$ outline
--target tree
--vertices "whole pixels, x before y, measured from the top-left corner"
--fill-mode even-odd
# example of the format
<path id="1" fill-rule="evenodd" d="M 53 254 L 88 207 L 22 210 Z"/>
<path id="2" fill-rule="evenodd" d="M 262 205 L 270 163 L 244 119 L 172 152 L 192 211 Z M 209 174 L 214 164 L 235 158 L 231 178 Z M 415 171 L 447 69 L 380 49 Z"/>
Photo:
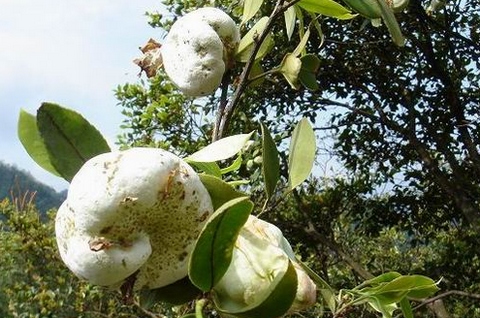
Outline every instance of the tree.
<path id="1" fill-rule="evenodd" d="M 406 48 L 399 49 L 392 44 L 403 45 L 403 38 L 391 9 L 382 1 L 368 2 L 381 12 L 373 17 L 362 11 L 377 24 L 380 17 L 388 28 L 374 29 L 367 25 L 365 34 L 359 34 L 359 21 L 349 25 L 324 16 L 333 16 L 342 20 L 354 17 L 348 9 L 334 2 L 321 4 L 303 0 L 298 2 L 261 3 L 260 8 L 247 1 L 242 6 L 227 2 L 220 4 L 252 31 L 244 36 L 237 52 L 238 67 L 225 73 L 221 86 L 221 93 L 202 100 L 198 105 L 178 94 L 161 70 L 149 84 L 119 86 L 116 93 L 127 117 L 125 128 L 130 129 L 121 141 L 127 146 L 143 144 L 176 148 L 177 152 L 189 154 L 211 138 L 215 141 L 225 136 L 254 129 L 258 119 L 267 124 L 262 126 L 262 169 L 266 193 L 259 192 L 260 168 L 250 178 L 247 165 L 258 163 L 258 150 L 242 153 L 247 169 L 238 168 L 241 157 L 222 171 L 213 162 L 231 158 L 231 156 L 217 156 L 206 164 L 195 154 L 187 158 L 200 169 L 217 177 L 226 171 L 237 171 L 227 181 L 242 177 L 252 180 L 252 197 L 258 204 L 257 211 L 283 225 L 283 229 L 298 238 L 299 250 L 312 260 L 312 267 L 321 269 L 326 281 L 312 273 L 333 316 L 356 314 L 353 305 L 365 300 L 385 317 L 391 317 L 394 303 L 400 302 L 404 316 L 411 316 L 408 298 L 423 298 L 437 289 L 432 280 L 422 276 L 403 276 L 395 272 L 381 273 L 391 265 L 387 259 L 377 264 L 368 264 L 369 253 L 380 254 L 379 250 L 365 254 L 354 245 L 377 241 L 381 248 L 382 239 L 393 240 L 392 246 L 408 249 L 414 256 L 421 255 L 426 265 L 432 256 L 416 250 L 414 244 L 427 245 L 431 239 L 442 242 L 432 231 L 442 225 L 447 236 L 455 236 L 452 227 L 475 228 L 479 210 L 474 199 L 478 189 L 478 180 L 471 186 L 461 179 L 476 171 L 474 156 L 478 151 L 470 129 L 463 127 L 468 113 L 476 110 L 473 104 L 461 107 L 463 95 L 468 100 L 476 96 L 469 86 L 459 82 L 459 76 L 436 67 L 433 76 L 416 65 L 425 57 L 432 62 L 432 50 L 422 51 L 425 33 L 436 40 L 436 34 L 409 25 L 404 28 L 410 31 Z M 315 122 L 317 131 L 333 131 L 337 143 L 334 149 L 350 170 L 346 177 L 334 179 L 333 187 L 312 180 L 308 186 L 297 188 L 307 177 L 303 166 L 314 157 L 307 155 L 302 163 L 303 153 L 311 153 L 314 130 L 303 116 Z M 52 132 L 41 115 L 48 112 L 51 117 L 62 109 L 43 104 L 37 117 L 39 129 L 56 172 L 70 180 L 84 159 L 108 150 L 93 145 L 80 160 L 66 170 L 63 150 L 55 148 L 46 136 Z M 334 291 L 327 282 L 333 280 L 340 285 L 346 271 L 327 263 L 334 261 L 332 251 L 364 281 L 358 287 L 342 291 L 348 296 L 335 298 Z M 413 25 L 424 27 L 427 15 L 418 2 L 411 2 L 410 7 Z M 449 110 L 437 111 L 442 106 L 432 93 L 431 85 L 445 86 L 444 94 L 451 103 Z M 172 12 L 180 14 L 196 7 L 196 2 L 168 3 Z M 397 195 L 378 196 L 373 192 L 383 183 L 394 184 Z M 473 47 L 474 43 L 449 26 L 443 31 Z M 276 143 L 279 147 L 283 166 L 278 176 L 269 169 L 276 165 Z M 320 114 L 335 106 L 329 127 L 325 127 Z M 153 25 L 168 27 L 173 22 L 164 20 L 158 15 L 151 15 Z M 408 189 L 393 182 L 398 175 L 414 181 Z M 478 19 L 473 9 L 458 26 L 464 26 Z M 440 301 L 431 309 L 439 318 L 447 312 Z M 440 208 L 432 195 L 439 189 L 446 195 Z M 217 154 L 234 146 L 224 145 L 225 150 L 212 145 L 203 152 Z M 454 152 L 456 133 L 466 152 Z M 236 197 L 227 208 L 217 207 L 220 215 L 241 201 Z M 190 266 L 189 277 L 199 288 L 195 268 Z M 447 45 L 451 56 L 458 50 L 462 52 L 463 46 Z M 297 27 L 298 38 L 289 43 L 292 27 Z M 419 234 L 415 224 L 431 231 L 427 235 Z M 469 65 L 464 69 L 475 78 L 477 70 Z M 338 236 L 353 231 L 352 242 Z M 234 135 L 230 140 L 241 140 L 245 135 Z M 381 226 L 374 223 L 382 211 Z M 459 1 L 457 7 L 474 8 Z M 379 62 L 382 72 L 372 71 Z M 411 73 L 419 77 L 412 81 L 407 78 Z M 389 290 L 401 282 L 401 290 Z M 282 17 L 285 17 L 287 29 L 283 31 Z M 470 52 L 459 66 L 467 64 Z M 427 168 L 427 174 L 415 166 Z M 192 257 L 203 254 L 195 250 Z M 434 212 L 438 219 L 428 218 Z M 209 239 L 202 234 L 198 240 Z M 476 294 L 464 293 L 474 299 Z M 290 148 L 285 147 L 291 136 Z M 214 237 L 223 237 L 219 231 Z M 428 198 L 428 203 L 418 204 Z"/>

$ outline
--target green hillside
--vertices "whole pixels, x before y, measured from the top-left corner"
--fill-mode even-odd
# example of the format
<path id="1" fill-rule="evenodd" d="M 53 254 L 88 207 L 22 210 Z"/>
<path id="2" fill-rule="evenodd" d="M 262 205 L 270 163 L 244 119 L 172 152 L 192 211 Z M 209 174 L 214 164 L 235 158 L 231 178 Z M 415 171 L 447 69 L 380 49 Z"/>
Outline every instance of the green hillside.
<path id="1" fill-rule="evenodd" d="M 34 193 L 34 203 L 39 211 L 43 214 L 51 208 L 58 208 L 65 198 L 66 196 L 66 191 L 58 193 L 52 188 L 36 180 L 29 172 L 19 169 L 14 166 L 6 164 L 0 160 L 0 200 L 7 198 L 12 199 L 12 196 L 21 200 L 25 193 L 29 194 L 25 197 L 29 198 L 32 193 Z"/>

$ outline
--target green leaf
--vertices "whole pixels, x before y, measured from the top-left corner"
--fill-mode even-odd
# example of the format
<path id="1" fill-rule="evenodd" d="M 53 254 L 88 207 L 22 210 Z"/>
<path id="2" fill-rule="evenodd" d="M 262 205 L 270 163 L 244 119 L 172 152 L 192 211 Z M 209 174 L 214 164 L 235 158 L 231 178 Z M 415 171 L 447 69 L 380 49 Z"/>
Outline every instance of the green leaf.
<path id="1" fill-rule="evenodd" d="M 234 187 L 242 186 L 240 185 L 246 185 L 250 183 L 250 181 L 249 180 L 241 179 L 239 180 L 235 180 L 226 182 L 231 186 Z"/>
<path id="2" fill-rule="evenodd" d="M 220 178 L 221 178 L 222 174 L 222 172 L 220 168 L 216 162 L 198 162 L 186 159 L 185 160 L 187 163 L 204 172 L 207 174 Z"/>
<path id="3" fill-rule="evenodd" d="M 304 50 L 309 38 L 310 34 L 310 30 L 309 27 L 302 37 L 301 41 L 299 43 L 295 49 L 292 53 L 295 57 L 298 57 L 302 52 Z"/>
<path id="4" fill-rule="evenodd" d="M 381 10 L 378 3 L 374 0 L 343 0 L 346 4 L 356 12 L 357 12 L 361 15 L 369 19 L 374 19 L 381 18 Z"/>
<path id="5" fill-rule="evenodd" d="M 392 9 L 387 4 L 384 0 L 377 0 L 377 3 L 380 5 L 382 18 L 389 31 L 389 32 L 394 43 L 398 46 L 404 46 L 405 42 L 405 39 L 401 31 Z"/>
<path id="6" fill-rule="evenodd" d="M 295 298 L 298 281 L 295 269 L 291 261 L 289 259 L 284 274 L 277 275 L 261 298 L 262 300 L 257 303 L 245 308 L 240 311 L 236 308 L 229 308 L 229 302 L 221 303 L 216 299 L 217 306 L 221 312 L 222 311 L 228 314 L 232 314 L 236 317 L 249 318 L 275 318 L 283 316 L 289 309 Z"/>
<path id="7" fill-rule="evenodd" d="M 373 286 L 378 285 L 382 283 L 389 282 L 403 275 L 400 274 L 400 273 L 394 271 L 390 272 L 384 273 L 373 278 L 365 281 L 354 289 L 360 289 L 361 287 L 368 286 Z"/>
<path id="8" fill-rule="evenodd" d="M 268 129 L 263 122 L 261 123 L 262 143 L 262 154 L 263 158 L 262 163 L 262 171 L 265 185 L 265 189 L 267 196 L 267 200 L 273 196 L 274 192 L 277 184 L 280 178 L 280 168 L 278 151 L 274 141 Z"/>
<path id="9" fill-rule="evenodd" d="M 209 175 L 199 174 L 200 179 L 207 190 L 211 198 L 214 210 L 218 208 L 227 202 L 236 198 L 243 197 L 247 197 L 244 193 L 237 191 L 233 186 L 219 178 Z"/>
<path id="10" fill-rule="evenodd" d="M 236 171 L 240 168 L 243 160 L 241 155 L 239 155 L 230 166 L 221 169 L 221 174 L 223 175 L 231 172 Z"/>
<path id="11" fill-rule="evenodd" d="M 301 62 L 300 58 L 296 57 L 291 53 L 287 53 L 284 57 L 279 68 L 279 70 L 288 82 L 293 89 L 299 89 L 300 87 L 298 80 L 298 76 L 300 72 L 301 68 Z"/>
<path id="12" fill-rule="evenodd" d="M 338 3 L 332 0 L 301 0 L 296 4 L 303 9 L 309 12 L 320 14 L 344 20 L 353 18 L 357 15 L 352 14 L 351 11 Z M 360 0 L 353 0 L 358 1 Z"/>
<path id="13" fill-rule="evenodd" d="M 262 17 L 244 36 L 240 41 L 237 51 L 236 56 L 236 60 L 242 62 L 246 62 L 250 59 L 256 40 L 263 32 L 268 22 L 268 17 Z M 264 57 L 270 50 L 273 46 L 274 42 L 270 33 L 265 39 L 265 41 L 261 44 L 260 48 L 255 57 L 255 60 L 258 60 Z"/>
<path id="14" fill-rule="evenodd" d="M 45 143 L 52 164 L 62 177 L 69 182 L 87 160 L 97 155 L 111 151 L 107 143 L 98 130 L 94 127 L 83 117 L 78 113 L 55 104 L 49 103 L 43 103 L 37 113 L 37 123 L 40 134 Z"/>
<path id="15" fill-rule="evenodd" d="M 250 138 L 253 132 L 248 134 L 240 134 L 227 137 L 214 142 L 184 159 L 188 162 L 194 161 L 197 162 L 213 162 L 223 160 L 232 157 L 240 152 Z"/>
<path id="16" fill-rule="evenodd" d="M 141 290 L 139 297 L 141 307 L 147 309 L 153 307 L 156 303 L 161 302 L 168 303 L 174 305 L 180 305 L 188 302 L 196 298 L 201 292 L 201 291 L 192 284 L 188 276 L 171 284 L 160 288 L 147 290 Z"/>
<path id="17" fill-rule="evenodd" d="M 378 285 L 372 288 L 364 288 L 359 292 L 365 295 L 374 297 L 384 304 L 396 303 L 406 297 L 415 298 L 424 298 L 429 296 L 438 291 L 438 288 L 433 280 L 427 277 L 420 275 L 407 275 L 403 276 L 399 276 L 390 281 Z"/>
<path id="18" fill-rule="evenodd" d="M 331 312 L 335 312 L 336 308 L 336 295 L 329 289 L 320 289 L 320 292 L 327 306 L 330 310 Z"/>
<path id="19" fill-rule="evenodd" d="M 32 159 L 41 167 L 47 171 L 57 176 L 60 176 L 51 163 L 47 149 L 38 129 L 35 116 L 21 109 L 18 122 L 18 131 L 17 131 L 19 139 L 27 152 Z"/>
<path id="20" fill-rule="evenodd" d="M 289 189 L 292 190 L 307 179 L 312 169 L 315 157 L 316 147 L 316 141 L 315 134 L 311 125 L 307 119 L 303 118 L 296 126 L 293 132 L 292 138 L 290 143 L 288 164 L 289 168 Z"/>
<path id="21" fill-rule="evenodd" d="M 253 203 L 246 197 L 241 197 L 229 201 L 216 210 L 206 223 L 196 243 L 189 261 L 189 276 L 194 285 L 206 292 L 212 289 L 224 275 L 231 261 L 234 245 L 240 230 L 247 220 L 253 208 Z"/>
<path id="22" fill-rule="evenodd" d="M 285 22 L 286 32 L 288 39 L 289 40 L 290 40 L 293 34 L 293 32 L 295 28 L 296 17 L 295 8 L 295 4 L 294 6 L 290 6 L 284 13 L 284 18 Z"/>
<path id="23" fill-rule="evenodd" d="M 302 64 L 301 69 L 298 76 L 299 81 L 308 89 L 312 91 L 318 90 L 318 85 L 316 75 L 318 71 L 320 64 L 320 59 L 316 55 L 312 54 L 306 54 L 300 58 Z"/>
<path id="24" fill-rule="evenodd" d="M 414 318 L 412 308 L 410 302 L 407 298 L 405 298 L 400 301 L 400 307 L 402 311 L 404 318 Z"/>
<path id="25" fill-rule="evenodd" d="M 394 312 L 397 308 L 397 307 L 395 303 L 387 303 L 389 304 L 384 303 L 377 298 L 375 297 L 370 297 L 367 301 L 370 306 L 377 311 L 381 313 L 382 313 L 382 318 L 392 318 L 393 311 Z"/>
<path id="26" fill-rule="evenodd" d="M 240 24 L 241 25 L 245 24 L 247 21 L 254 17 L 261 7 L 263 3 L 263 0 L 244 0 L 244 2 L 242 20 Z"/>

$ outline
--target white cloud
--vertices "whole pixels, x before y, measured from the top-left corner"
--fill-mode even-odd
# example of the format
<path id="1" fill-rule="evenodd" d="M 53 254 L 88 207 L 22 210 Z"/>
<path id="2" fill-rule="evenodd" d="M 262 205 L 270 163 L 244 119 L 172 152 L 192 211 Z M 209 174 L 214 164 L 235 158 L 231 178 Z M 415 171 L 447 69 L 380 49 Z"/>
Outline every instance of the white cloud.
<path id="1" fill-rule="evenodd" d="M 161 32 L 150 28 L 144 15 L 146 11 L 160 10 L 159 0 L 130 1 L 126 0 L 0 0 L 0 41 L 1 45 L 0 56 L 0 159 L 31 171 L 34 176 L 59 188 L 64 188 L 65 184 L 48 177 L 35 165 L 22 148 L 16 136 L 16 123 L 20 107 L 34 113 L 42 101 L 52 101 L 72 108 L 80 112 L 111 140 L 115 139 L 122 118 L 113 95 L 113 90 L 117 84 L 135 81 L 139 69 L 130 61 L 139 54 L 138 47 L 143 45 L 149 37 L 160 37 Z"/>

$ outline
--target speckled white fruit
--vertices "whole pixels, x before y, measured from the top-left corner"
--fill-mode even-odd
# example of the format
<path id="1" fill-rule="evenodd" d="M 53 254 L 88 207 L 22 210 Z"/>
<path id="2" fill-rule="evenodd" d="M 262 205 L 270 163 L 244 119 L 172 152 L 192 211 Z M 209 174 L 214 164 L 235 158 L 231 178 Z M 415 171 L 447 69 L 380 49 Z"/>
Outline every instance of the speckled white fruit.
<path id="1" fill-rule="evenodd" d="M 234 51 L 240 40 L 239 30 L 234 21 L 225 13 L 219 9 L 209 7 L 199 9 L 187 14 L 176 21 L 172 26 L 161 48 L 164 69 L 171 80 L 186 96 L 204 96 L 213 93 L 219 86 L 226 68 L 230 66 Z"/>
<path id="2" fill-rule="evenodd" d="M 58 212 L 55 225 L 57 241 L 62 259 L 76 275 L 94 284 L 105 286 L 120 286 L 126 278 L 135 273 L 134 289 L 163 287 L 187 276 L 188 258 L 198 235 L 205 221 L 213 211 L 210 196 L 193 169 L 181 159 L 169 152 L 160 149 L 146 148 L 133 148 L 128 150 L 103 154 L 93 158 L 84 165 L 72 180 L 66 201 L 62 205 Z"/>
<path id="3" fill-rule="evenodd" d="M 214 293 L 217 303 L 221 306 L 223 304 L 240 311 L 245 308 L 257 304 L 268 289 L 276 276 L 282 272 L 290 260 L 294 265 L 298 280 L 296 296 L 289 312 L 302 310 L 313 305 L 316 301 L 316 287 L 314 283 L 297 262 L 292 248 L 278 227 L 251 215 L 240 232 L 233 251 L 232 261 L 224 276 L 214 288 Z"/>

